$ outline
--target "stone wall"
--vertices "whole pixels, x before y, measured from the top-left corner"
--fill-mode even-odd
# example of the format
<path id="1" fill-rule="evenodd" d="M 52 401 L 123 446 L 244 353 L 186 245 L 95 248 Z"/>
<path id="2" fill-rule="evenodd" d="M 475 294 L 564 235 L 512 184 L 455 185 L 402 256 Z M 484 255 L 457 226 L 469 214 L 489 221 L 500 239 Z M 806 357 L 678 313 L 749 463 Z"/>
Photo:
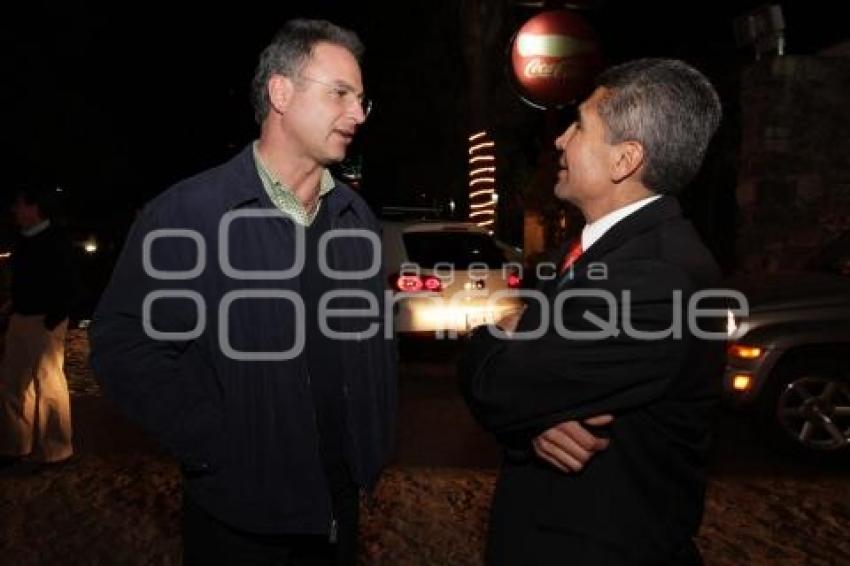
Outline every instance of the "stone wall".
<path id="1" fill-rule="evenodd" d="M 801 268 L 819 247 L 850 227 L 850 59 L 842 57 L 812 57 L 786 56 L 754 63 L 744 69 L 741 82 L 741 100 L 742 124 L 737 198 L 738 204 L 737 256 L 739 270 L 754 273 Z"/>

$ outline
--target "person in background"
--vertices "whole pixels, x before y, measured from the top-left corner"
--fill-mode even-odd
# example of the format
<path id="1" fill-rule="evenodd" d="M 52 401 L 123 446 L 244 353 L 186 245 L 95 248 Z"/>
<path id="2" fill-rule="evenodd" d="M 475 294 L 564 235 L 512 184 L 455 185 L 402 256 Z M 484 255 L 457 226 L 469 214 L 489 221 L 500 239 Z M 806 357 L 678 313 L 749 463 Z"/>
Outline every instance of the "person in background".
<path id="1" fill-rule="evenodd" d="M 2 308 L 3 314 L 9 317 L 3 358 L 0 364 L 0 456 L 7 465 L 24 457 L 36 464 L 53 464 L 67 461 L 73 454 L 71 413 L 68 387 L 64 370 L 65 339 L 74 286 L 73 265 L 70 241 L 64 231 L 52 221 L 54 190 L 38 186 L 30 186 L 19 190 L 11 210 L 14 222 L 20 231 L 12 250 L 10 298 Z"/>

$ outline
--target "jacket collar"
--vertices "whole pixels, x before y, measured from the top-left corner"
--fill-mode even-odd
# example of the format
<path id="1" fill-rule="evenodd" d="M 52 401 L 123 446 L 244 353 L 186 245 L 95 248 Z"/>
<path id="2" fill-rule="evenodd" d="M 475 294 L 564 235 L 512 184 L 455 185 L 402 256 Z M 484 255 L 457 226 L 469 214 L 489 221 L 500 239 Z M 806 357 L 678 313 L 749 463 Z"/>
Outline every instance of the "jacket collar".
<path id="1" fill-rule="evenodd" d="M 37 224 L 21 230 L 20 231 L 21 236 L 26 238 L 30 238 L 42 233 L 49 229 L 51 225 L 51 219 L 46 219 Z"/>
<path id="2" fill-rule="evenodd" d="M 253 155 L 253 146 L 250 142 L 242 150 L 223 166 L 228 187 L 224 199 L 225 210 L 232 210 L 256 201 L 262 208 L 274 208 L 274 205 L 264 189 L 256 168 Z M 334 217 L 338 216 L 350 207 L 357 213 L 357 207 L 351 206 L 355 198 L 354 191 L 334 177 L 335 187 L 325 198 L 330 214 Z"/>
<path id="3" fill-rule="evenodd" d="M 596 261 L 623 245 L 631 239 L 669 220 L 682 216 L 682 211 L 676 197 L 665 195 L 640 209 L 616 224 L 588 249 L 575 263 L 572 268 L 559 278 L 558 287 L 562 286 L 573 279 L 575 275 L 583 271 L 587 265 Z"/>

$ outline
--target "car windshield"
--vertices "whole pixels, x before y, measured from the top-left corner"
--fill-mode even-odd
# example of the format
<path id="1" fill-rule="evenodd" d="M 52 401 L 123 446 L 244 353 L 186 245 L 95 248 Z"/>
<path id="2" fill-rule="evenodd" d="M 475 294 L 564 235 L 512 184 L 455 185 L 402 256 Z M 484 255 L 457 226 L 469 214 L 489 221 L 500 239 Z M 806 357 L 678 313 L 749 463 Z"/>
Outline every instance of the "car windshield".
<path id="1" fill-rule="evenodd" d="M 485 234 L 456 232 L 410 232 L 403 235 L 404 244 L 406 248 L 409 261 L 418 264 L 421 269 L 433 269 L 437 263 L 450 263 L 457 269 L 466 269 L 473 263 L 482 263 L 493 269 L 500 269 L 508 260 L 502 250 L 498 247 L 493 239 Z"/>

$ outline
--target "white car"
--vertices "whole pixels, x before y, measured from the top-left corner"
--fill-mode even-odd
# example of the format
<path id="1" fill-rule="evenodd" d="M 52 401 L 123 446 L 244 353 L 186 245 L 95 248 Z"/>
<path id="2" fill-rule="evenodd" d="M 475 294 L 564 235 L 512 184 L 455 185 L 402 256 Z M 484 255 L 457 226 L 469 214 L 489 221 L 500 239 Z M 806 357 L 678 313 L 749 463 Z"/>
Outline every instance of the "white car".
<path id="1" fill-rule="evenodd" d="M 515 291 L 521 286 L 522 258 L 521 251 L 497 240 L 485 230 L 471 223 L 418 221 L 413 222 L 383 221 L 382 245 L 389 276 L 389 286 L 393 293 L 394 330 L 402 335 L 433 335 L 437 338 L 453 338 L 483 324 L 492 324 L 504 316 L 522 309 L 522 302 Z"/>

